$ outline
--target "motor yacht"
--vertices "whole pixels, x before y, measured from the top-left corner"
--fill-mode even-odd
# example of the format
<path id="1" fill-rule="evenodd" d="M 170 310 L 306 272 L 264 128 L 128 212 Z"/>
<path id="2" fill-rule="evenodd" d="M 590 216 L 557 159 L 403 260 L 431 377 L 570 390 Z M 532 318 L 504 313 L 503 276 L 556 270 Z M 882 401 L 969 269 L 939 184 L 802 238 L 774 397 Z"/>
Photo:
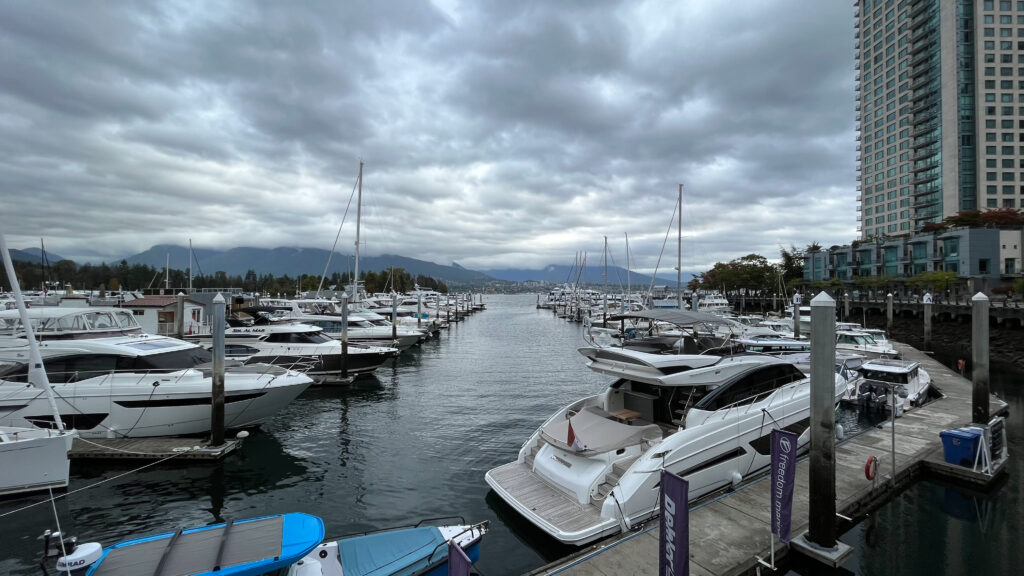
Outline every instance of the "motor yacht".
<path id="1" fill-rule="evenodd" d="M 347 325 L 347 336 L 349 341 L 374 346 L 390 347 L 404 350 L 427 338 L 427 333 L 423 330 L 402 326 L 393 326 L 385 317 L 367 310 L 356 312 L 352 311 L 346 315 Z M 319 327 L 329 336 L 336 339 L 342 339 L 342 316 L 339 303 L 328 300 L 299 300 L 263 299 L 261 305 L 273 308 L 276 317 Z"/>
<path id="2" fill-rule="evenodd" d="M 898 359 L 872 359 L 862 364 L 857 370 L 863 375 L 863 379 L 850 396 L 851 400 L 860 404 L 879 408 L 892 409 L 892 397 L 891 391 L 895 388 L 896 407 L 897 415 L 922 404 L 927 400 L 931 381 L 930 376 L 918 362 Z"/>
<path id="3" fill-rule="evenodd" d="M 859 330 L 836 330 L 836 351 L 860 354 L 870 358 L 897 358 L 900 354 L 888 343 L 883 344 L 877 343 L 870 334 Z"/>
<path id="4" fill-rule="evenodd" d="M 302 371 L 319 383 L 328 384 L 344 381 L 345 373 L 349 376 L 372 372 L 387 360 L 399 355 L 396 348 L 349 343 L 347 355 L 343 354 L 342 343 L 326 334 L 322 328 L 299 322 L 275 321 L 267 314 L 250 310 L 249 319 L 241 322 L 235 321 L 225 329 L 225 352 L 227 357 L 235 359 L 245 364 L 266 363 Z M 207 332 L 188 336 L 190 340 L 208 348 L 212 345 L 212 335 Z"/>
<path id="5" fill-rule="evenodd" d="M 632 528 L 658 512 L 658 483 L 663 469 L 688 479 L 691 500 L 738 483 L 766 468 L 770 462 L 769 436 L 772 429 L 779 426 L 799 433 L 801 448 L 809 442 L 810 380 L 791 363 L 766 355 L 713 356 L 709 355 L 662 355 L 617 348 L 581 348 L 591 370 L 617 377 L 605 392 L 570 403 L 550 416 L 522 446 L 515 461 L 488 471 L 484 477 L 496 494 L 530 522 L 564 544 L 581 545 Z M 836 374 L 833 391 L 837 402 L 846 390 L 846 381 Z"/>
<path id="6" fill-rule="evenodd" d="M 198 345 L 168 337 L 133 332 L 128 324 L 135 321 L 131 314 L 110 314 L 125 334 L 110 335 L 109 328 L 94 323 L 96 310 L 86 308 L 44 309 L 28 309 L 30 321 L 39 327 L 39 351 L 56 398 L 57 407 L 67 427 L 77 429 L 81 437 L 139 437 L 201 434 L 209 431 L 212 381 L 212 355 Z M 225 377 L 225 425 L 231 429 L 250 427 L 266 421 L 312 383 L 303 373 L 267 364 L 227 365 Z M 0 338 L 0 426 L 51 428 L 56 423 L 44 389 L 29 382 L 30 350 L 16 310 L 0 312 L 5 332 Z"/>

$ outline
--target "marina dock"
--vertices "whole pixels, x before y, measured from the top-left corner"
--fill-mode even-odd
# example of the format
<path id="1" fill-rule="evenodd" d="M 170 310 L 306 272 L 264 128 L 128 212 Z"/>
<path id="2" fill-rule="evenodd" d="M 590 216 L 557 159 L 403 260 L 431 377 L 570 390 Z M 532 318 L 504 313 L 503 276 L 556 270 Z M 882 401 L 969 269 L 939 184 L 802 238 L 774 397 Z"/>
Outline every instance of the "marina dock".
<path id="1" fill-rule="evenodd" d="M 216 461 L 241 448 L 242 441 L 238 439 L 225 440 L 223 445 L 216 447 L 207 446 L 207 439 L 172 437 L 154 437 L 152 438 L 138 438 L 90 439 L 76 438 L 68 455 L 72 460 L 103 459 L 159 460 L 174 457 L 179 459 Z"/>
<path id="2" fill-rule="evenodd" d="M 896 470 L 894 483 L 891 456 L 892 428 L 888 421 L 866 432 L 836 443 L 836 510 L 841 517 L 857 519 L 893 496 L 894 492 L 921 478 L 942 478 L 956 483 L 985 487 L 995 480 L 1003 470 L 998 466 L 990 476 L 945 462 L 939 433 L 943 430 L 970 425 L 972 409 L 972 383 L 924 353 L 905 345 L 896 345 L 904 358 L 920 362 L 932 379 L 933 385 L 943 396 L 896 418 Z M 767 559 L 771 555 L 769 535 L 769 484 L 763 476 L 735 490 L 699 503 L 690 509 L 690 574 L 726 576 L 752 574 L 758 571 L 758 557 Z M 547 565 L 527 574 L 601 575 L 658 574 L 659 523 L 656 518 L 639 530 L 604 541 L 571 556 Z M 805 456 L 797 467 L 792 520 L 792 535 L 796 537 L 808 528 L 809 464 Z M 1007 404 L 993 396 L 990 400 L 990 413 L 994 416 L 1007 414 Z M 877 474 L 873 480 L 866 479 L 865 464 L 872 455 L 878 460 Z M 776 540 L 775 551 L 776 563 L 791 550 Z M 839 527 L 842 532 L 852 526 L 852 521 L 841 519 Z"/>

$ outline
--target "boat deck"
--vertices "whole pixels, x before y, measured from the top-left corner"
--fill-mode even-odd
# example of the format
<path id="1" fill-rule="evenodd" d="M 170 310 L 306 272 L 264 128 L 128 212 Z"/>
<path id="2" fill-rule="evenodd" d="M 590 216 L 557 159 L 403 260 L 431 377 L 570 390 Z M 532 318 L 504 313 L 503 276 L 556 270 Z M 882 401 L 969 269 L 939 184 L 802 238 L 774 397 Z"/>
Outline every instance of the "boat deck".
<path id="1" fill-rule="evenodd" d="M 524 463 L 513 462 L 491 470 L 490 475 L 495 481 L 518 502 L 532 511 L 544 521 L 562 531 L 575 532 L 606 522 L 600 515 L 600 510 L 592 504 L 581 505 L 576 500 L 552 487 L 540 478 Z"/>

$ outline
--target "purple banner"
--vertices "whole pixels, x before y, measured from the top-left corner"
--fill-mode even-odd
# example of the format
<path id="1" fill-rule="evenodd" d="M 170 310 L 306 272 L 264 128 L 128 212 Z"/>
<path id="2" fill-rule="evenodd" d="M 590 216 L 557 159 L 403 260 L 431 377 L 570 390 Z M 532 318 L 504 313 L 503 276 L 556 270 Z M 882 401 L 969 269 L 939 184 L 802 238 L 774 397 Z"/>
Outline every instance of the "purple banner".
<path id="1" fill-rule="evenodd" d="M 472 568 L 472 563 L 462 548 L 458 544 L 453 541 L 449 541 L 448 566 L 448 572 L 449 576 L 470 576 Z"/>
<path id="2" fill-rule="evenodd" d="M 771 466 L 770 470 L 771 478 L 771 531 L 778 536 L 781 542 L 789 544 L 791 522 L 793 493 L 795 482 L 795 471 L 797 459 L 798 437 L 795 433 L 775 428 L 771 433 Z"/>
<path id="3" fill-rule="evenodd" d="M 677 475 L 663 470 L 661 474 L 659 576 L 689 576 L 688 501 L 688 482 Z"/>

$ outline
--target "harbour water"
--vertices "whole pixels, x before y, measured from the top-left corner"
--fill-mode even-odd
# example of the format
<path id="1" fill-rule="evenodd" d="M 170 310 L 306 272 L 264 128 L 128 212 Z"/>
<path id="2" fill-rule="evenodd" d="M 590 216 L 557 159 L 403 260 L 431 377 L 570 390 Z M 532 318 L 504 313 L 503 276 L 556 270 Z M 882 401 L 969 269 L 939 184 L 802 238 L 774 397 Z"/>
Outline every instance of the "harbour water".
<path id="1" fill-rule="evenodd" d="M 110 543 L 131 536 L 271 513 L 299 511 L 323 516 L 331 536 L 414 523 L 426 518 L 459 515 L 470 521 L 490 520 L 491 532 L 483 539 L 479 569 L 485 575 L 521 574 L 572 552 L 533 528 L 490 493 L 482 475 L 491 468 L 514 459 L 522 442 L 556 409 L 580 397 L 602 391 L 609 378 L 589 372 L 576 349 L 584 344 L 581 328 L 535 308 L 535 296 L 485 296 L 487 310 L 474 315 L 350 387 L 310 389 L 246 441 L 241 453 L 214 464 L 160 463 L 134 473 L 139 464 L 73 464 L 70 494 L 55 501 L 61 529 L 82 539 Z M 1008 482 L 991 496 L 977 496 L 928 483 L 919 483 L 846 533 L 842 539 L 858 548 L 845 567 L 855 574 L 959 574 L 968 571 L 990 574 L 1017 573 L 1009 568 L 1024 566 L 1021 525 L 1021 459 L 1012 460 Z M 42 496 L 0 501 L 0 574 L 35 575 L 42 531 L 57 527 L 50 502 L 23 510 Z M 1024 397 L 1011 380 L 1019 376 L 993 367 L 993 389 L 1010 402 L 1010 451 L 1019 456 L 1024 448 L 1024 427 L 1019 423 Z M 850 434 L 869 423 L 848 411 L 839 416 Z M 811 574 L 814 568 L 793 566 L 794 573 Z"/>

